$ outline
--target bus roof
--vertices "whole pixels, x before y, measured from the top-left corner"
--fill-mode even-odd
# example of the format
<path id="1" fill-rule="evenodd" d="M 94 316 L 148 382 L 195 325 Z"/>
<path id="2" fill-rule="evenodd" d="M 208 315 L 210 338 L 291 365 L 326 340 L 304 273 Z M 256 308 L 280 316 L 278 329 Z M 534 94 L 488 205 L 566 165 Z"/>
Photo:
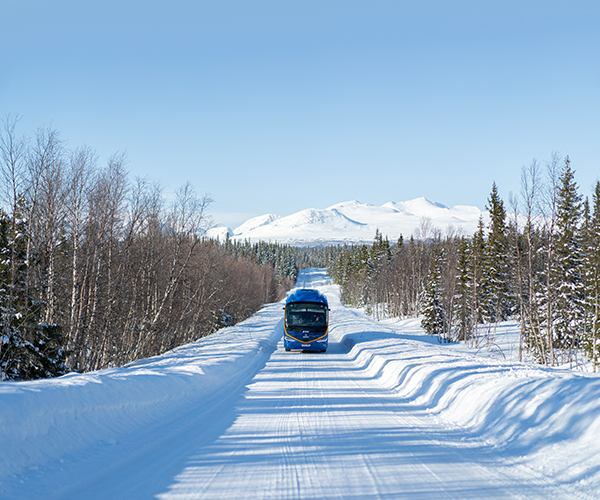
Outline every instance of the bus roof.
<path id="1" fill-rule="evenodd" d="M 315 302 L 322 303 L 328 306 L 327 298 L 317 290 L 313 289 L 297 289 L 287 297 L 286 304 L 294 302 Z"/>

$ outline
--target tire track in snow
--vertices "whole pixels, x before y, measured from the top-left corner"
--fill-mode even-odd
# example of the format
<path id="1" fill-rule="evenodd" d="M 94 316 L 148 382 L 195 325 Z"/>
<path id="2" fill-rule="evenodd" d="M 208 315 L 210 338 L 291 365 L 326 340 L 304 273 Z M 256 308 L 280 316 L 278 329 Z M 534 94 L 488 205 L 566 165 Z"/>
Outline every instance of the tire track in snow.
<path id="1" fill-rule="evenodd" d="M 529 471 L 494 462 L 484 448 L 484 443 L 464 441 L 464 434 L 437 423 L 434 417 L 404 402 L 355 362 L 345 346 L 333 342 L 327 354 L 284 352 L 282 344 L 249 386 L 237 409 L 238 416 L 232 426 L 216 441 L 202 450 L 165 493 L 158 496 L 162 500 L 237 498 L 268 499 L 501 499 L 569 498 L 531 475 Z"/>

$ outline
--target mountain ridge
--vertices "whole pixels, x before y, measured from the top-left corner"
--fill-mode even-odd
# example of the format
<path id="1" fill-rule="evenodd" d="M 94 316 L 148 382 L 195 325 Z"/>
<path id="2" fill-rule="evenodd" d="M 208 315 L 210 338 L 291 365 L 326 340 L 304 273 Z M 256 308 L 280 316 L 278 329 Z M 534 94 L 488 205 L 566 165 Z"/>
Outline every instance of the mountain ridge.
<path id="1" fill-rule="evenodd" d="M 489 218 L 488 213 L 473 206 L 459 205 L 451 207 L 421 197 L 401 202 L 391 201 L 379 206 L 353 200 L 335 204 L 325 209 L 307 208 L 284 217 L 273 214 L 265 214 L 248 220 L 233 230 L 225 226 L 215 227 L 206 231 L 205 236 L 223 241 L 228 237 L 233 240 L 254 242 L 261 241 L 268 241 L 299 246 L 321 246 L 335 244 L 359 244 L 372 242 L 376 230 L 392 241 L 396 241 L 401 234 L 405 239 L 412 236 L 418 239 L 426 239 L 438 232 L 471 235 L 476 231 L 481 216 L 486 224 Z"/>

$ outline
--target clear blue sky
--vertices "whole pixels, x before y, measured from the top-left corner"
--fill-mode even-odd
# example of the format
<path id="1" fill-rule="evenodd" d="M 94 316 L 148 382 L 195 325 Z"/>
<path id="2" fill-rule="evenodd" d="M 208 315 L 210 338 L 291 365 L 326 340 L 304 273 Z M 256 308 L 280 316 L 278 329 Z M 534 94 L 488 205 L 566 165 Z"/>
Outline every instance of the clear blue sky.
<path id="1" fill-rule="evenodd" d="M 187 181 L 216 200 L 212 207 L 215 221 L 234 227 L 252 216 L 268 213 L 287 215 L 304 208 L 321 208 L 352 199 L 379 205 L 423 196 L 446 205 L 467 204 L 484 208 L 494 180 L 504 200 L 520 189 L 520 169 L 534 158 L 544 162 L 554 150 L 570 156 L 582 194 L 588 195 L 600 172 L 600 4 L 597 0 L 409 1 L 168 0 L 72 0 L 0 0 L 0 115 L 21 115 L 20 131 L 31 136 L 39 126 L 51 124 L 72 147 L 86 144 L 96 149 L 103 162 L 115 151 L 127 151 L 129 174 L 160 181 L 167 195 Z"/>

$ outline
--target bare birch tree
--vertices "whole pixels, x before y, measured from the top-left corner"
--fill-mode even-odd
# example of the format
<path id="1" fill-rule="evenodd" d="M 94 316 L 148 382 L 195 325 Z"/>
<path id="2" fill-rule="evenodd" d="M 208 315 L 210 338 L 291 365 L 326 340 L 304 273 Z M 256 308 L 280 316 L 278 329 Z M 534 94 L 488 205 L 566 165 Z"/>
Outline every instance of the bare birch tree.
<path id="1" fill-rule="evenodd" d="M 2 351 L 5 344 L 5 339 L 9 338 L 15 299 L 15 293 L 17 274 L 17 218 L 19 210 L 19 202 L 25 189 L 24 182 L 26 151 L 26 142 L 24 138 L 17 137 L 16 128 L 19 118 L 7 115 L 2 123 L 3 127 L 0 133 L 0 165 L 3 184 L 2 200 L 6 205 L 11 226 L 10 232 L 11 236 L 9 243 L 9 265 L 8 282 L 3 285 L 6 287 L 2 314 L 2 328 L 0 338 L 0 359 L 2 359 Z"/>
<path id="2" fill-rule="evenodd" d="M 36 139 L 30 158 L 30 175 L 35 177 L 32 183 L 29 200 L 30 210 L 29 219 L 36 248 L 39 249 L 42 265 L 39 269 L 37 280 L 44 290 L 45 313 L 44 320 L 47 324 L 55 323 L 58 254 L 61 234 L 66 215 L 66 164 L 64 144 L 57 131 L 51 128 L 39 128 L 36 134 Z"/>
<path id="3" fill-rule="evenodd" d="M 71 153 L 69 164 L 66 203 L 68 221 L 67 228 L 67 236 L 70 241 L 71 247 L 70 263 L 71 271 L 71 287 L 69 313 L 69 325 L 66 337 L 67 349 L 71 349 L 74 336 L 78 330 L 81 317 L 81 304 L 80 300 L 81 294 L 81 248 L 85 232 L 85 224 L 89 217 L 89 197 L 97 167 L 97 155 L 90 147 L 82 147 Z"/>

